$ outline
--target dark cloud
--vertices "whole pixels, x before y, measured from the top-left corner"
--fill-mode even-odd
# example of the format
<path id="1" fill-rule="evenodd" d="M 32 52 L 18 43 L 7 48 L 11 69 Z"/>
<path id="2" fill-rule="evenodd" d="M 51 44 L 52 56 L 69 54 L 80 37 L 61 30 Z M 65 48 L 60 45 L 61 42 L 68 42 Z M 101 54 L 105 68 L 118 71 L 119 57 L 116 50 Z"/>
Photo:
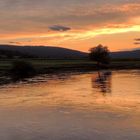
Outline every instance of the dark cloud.
<path id="1" fill-rule="evenodd" d="M 140 41 L 140 38 L 135 38 L 137 39 L 133 39 L 136 41 Z"/>
<path id="2" fill-rule="evenodd" d="M 133 40 L 135 40 L 134 44 L 136 45 L 140 45 L 140 38 L 136 38 Z"/>
<path id="3" fill-rule="evenodd" d="M 58 25 L 54 25 L 47 27 L 51 30 L 56 31 L 67 31 L 72 29 L 69 27 Z"/>
<path id="4" fill-rule="evenodd" d="M 12 41 L 8 43 L 12 44 L 23 44 L 21 42 L 17 42 Z"/>
<path id="5" fill-rule="evenodd" d="M 140 45 L 140 42 L 136 42 L 133 44 L 137 45 Z"/>

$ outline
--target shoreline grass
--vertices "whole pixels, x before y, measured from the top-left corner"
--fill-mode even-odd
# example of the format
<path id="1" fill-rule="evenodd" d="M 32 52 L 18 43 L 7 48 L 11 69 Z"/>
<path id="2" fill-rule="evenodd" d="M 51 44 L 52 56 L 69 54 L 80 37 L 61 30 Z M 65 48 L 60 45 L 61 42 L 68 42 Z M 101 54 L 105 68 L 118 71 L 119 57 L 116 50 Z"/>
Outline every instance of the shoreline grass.
<path id="1" fill-rule="evenodd" d="M 35 75 L 41 74 L 45 74 L 49 73 L 49 74 L 53 73 L 71 71 L 69 72 L 78 71 L 92 71 L 100 69 L 98 68 L 96 63 L 92 61 L 87 59 L 65 60 L 58 60 L 52 59 L 54 60 L 44 59 L 20 59 L 20 61 L 25 61 L 31 63 L 37 72 L 37 74 Z M 113 60 L 110 65 L 106 66 L 101 66 L 101 69 L 120 70 L 121 69 L 140 69 L 140 60 Z M 6 83 L 6 82 L 10 81 L 10 70 L 12 67 L 13 62 L 17 59 L 0 59 L 0 84 Z"/>
<path id="2" fill-rule="evenodd" d="M 44 69 L 57 69 L 70 68 L 68 69 L 77 68 L 86 68 L 86 66 L 88 70 L 90 68 L 93 69 L 97 69 L 96 66 L 97 68 L 96 62 L 94 62 L 90 60 L 86 59 L 67 60 L 63 60 L 47 59 L 19 59 L 22 61 L 26 61 L 31 63 L 35 68 L 35 69 L 39 70 Z M 113 69 L 119 69 L 123 68 L 125 69 L 129 68 L 131 69 L 140 68 L 140 60 L 113 60 L 109 66 L 108 67 L 108 68 Z M 17 59 L 1 59 L 0 62 L 0 72 L 8 71 L 12 67 L 12 63 Z"/>

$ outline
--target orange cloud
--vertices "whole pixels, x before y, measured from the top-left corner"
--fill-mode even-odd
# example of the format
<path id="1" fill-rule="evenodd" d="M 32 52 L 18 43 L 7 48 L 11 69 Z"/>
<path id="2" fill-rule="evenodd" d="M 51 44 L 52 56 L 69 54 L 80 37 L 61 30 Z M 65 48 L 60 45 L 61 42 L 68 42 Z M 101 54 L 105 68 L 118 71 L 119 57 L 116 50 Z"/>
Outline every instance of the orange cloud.
<path id="1" fill-rule="evenodd" d="M 0 11 L 2 13 L 0 21 L 0 43 L 19 42 L 24 45 L 57 45 L 74 47 L 75 45 L 79 49 L 82 44 L 88 44 L 87 46 L 93 45 L 89 40 L 96 42 L 98 37 L 103 36 L 112 36 L 120 34 L 126 34 L 124 33 L 130 34 L 134 31 L 136 35 L 140 30 L 140 17 L 139 13 L 140 9 L 140 4 L 137 0 L 133 3 L 127 2 L 112 2 L 110 1 L 108 5 L 106 2 L 98 3 L 97 0 L 94 2 L 91 0 L 84 1 L 84 4 L 78 3 L 78 1 L 74 4 L 70 2 L 63 0 L 60 2 L 59 9 L 57 6 L 59 3 L 56 4 L 42 0 L 40 1 L 44 2 L 43 6 L 38 0 L 34 0 L 34 4 L 26 0 L 23 2 L 15 2 L 15 4 L 11 6 L 8 2 L 9 9 L 1 8 Z M 56 28 L 52 31 L 47 29 L 54 25 L 66 25 L 62 28 L 62 27 L 56 30 L 68 30 L 66 32 L 55 32 Z M 118 42 L 114 41 L 114 45 L 110 43 L 115 49 L 116 43 L 123 47 L 124 43 L 120 44 Z M 64 27 L 69 27 L 66 29 Z M 66 4 L 69 3 L 69 5 Z"/>

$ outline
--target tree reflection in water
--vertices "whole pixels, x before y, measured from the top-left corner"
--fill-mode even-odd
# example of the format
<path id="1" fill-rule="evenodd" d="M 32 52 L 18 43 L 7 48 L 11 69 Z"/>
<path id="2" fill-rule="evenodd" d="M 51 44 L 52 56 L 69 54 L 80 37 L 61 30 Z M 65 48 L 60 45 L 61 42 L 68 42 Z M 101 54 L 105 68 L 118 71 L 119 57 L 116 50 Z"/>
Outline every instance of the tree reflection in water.
<path id="1" fill-rule="evenodd" d="M 92 87 L 95 89 L 99 89 L 101 93 L 102 91 L 103 95 L 106 95 L 106 93 L 111 93 L 111 82 L 112 72 L 108 71 L 102 71 L 104 72 L 98 71 L 98 73 L 93 75 L 92 78 Z"/>

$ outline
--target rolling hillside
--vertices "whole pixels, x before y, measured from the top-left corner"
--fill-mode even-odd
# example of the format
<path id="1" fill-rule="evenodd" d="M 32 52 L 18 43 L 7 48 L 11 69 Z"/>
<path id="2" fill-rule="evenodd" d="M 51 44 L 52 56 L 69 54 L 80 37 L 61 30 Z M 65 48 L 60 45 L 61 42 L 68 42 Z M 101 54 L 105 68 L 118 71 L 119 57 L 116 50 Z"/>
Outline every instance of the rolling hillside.
<path id="1" fill-rule="evenodd" d="M 21 46 L 5 45 L 0 45 L 0 50 L 11 51 L 16 52 L 14 51 L 21 53 L 29 55 L 36 57 L 43 58 L 64 59 L 74 59 L 83 58 L 87 56 L 87 53 L 82 52 L 74 50 L 64 48 L 49 46 Z"/>
<path id="2" fill-rule="evenodd" d="M 125 59 L 129 58 L 132 59 L 130 58 L 135 59 L 140 59 L 140 50 L 133 50 L 131 51 L 125 51 L 113 52 L 111 53 L 111 57 L 117 59 L 124 59 L 127 58 Z"/>
<path id="3" fill-rule="evenodd" d="M 5 45 L 0 45 L 0 54 L 3 54 L 3 51 L 6 54 L 12 52 L 10 53 L 14 55 L 14 54 L 27 57 L 29 56 L 30 57 L 46 58 L 55 59 L 77 59 L 86 58 L 88 55 L 88 53 L 83 52 L 70 49 L 63 48 L 59 47 L 47 46 L 23 46 Z M 131 51 L 127 51 L 111 52 L 111 57 L 117 59 L 126 59 L 130 58 L 135 59 L 140 59 L 140 50 L 133 50 Z"/>

